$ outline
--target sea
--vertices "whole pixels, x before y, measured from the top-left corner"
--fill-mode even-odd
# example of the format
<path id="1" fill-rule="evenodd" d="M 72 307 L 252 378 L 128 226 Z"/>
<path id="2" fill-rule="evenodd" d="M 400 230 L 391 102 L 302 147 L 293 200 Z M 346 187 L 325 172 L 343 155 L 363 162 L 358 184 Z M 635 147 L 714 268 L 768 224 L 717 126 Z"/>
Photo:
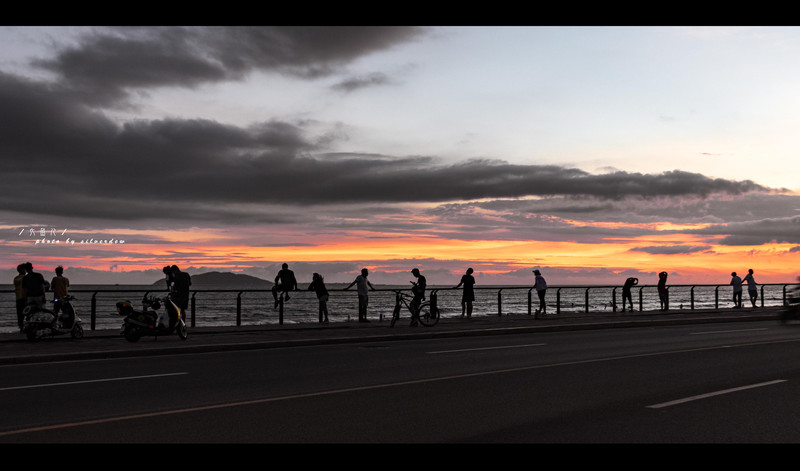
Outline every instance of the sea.
<path id="1" fill-rule="evenodd" d="M 285 302 L 282 319 L 269 290 L 210 288 L 194 290 L 194 319 L 189 312 L 187 322 L 197 327 L 237 326 L 237 303 L 240 303 L 240 325 L 298 324 L 319 322 L 319 302 L 312 291 L 296 291 L 291 293 L 291 299 Z M 164 296 L 167 292 L 151 285 L 73 285 L 69 291 L 75 298 L 73 304 L 86 330 L 91 329 L 93 298 L 95 307 L 94 330 L 115 330 L 121 327 L 122 320 L 116 309 L 117 301 L 129 300 L 136 309 L 141 309 L 142 298 L 146 295 Z M 617 311 L 622 309 L 621 287 L 603 286 L 550 286 L 547 292 L 547 314 L 587 312 L 587 292 L 589 313 L 614 312 L 615 302 Z M 473 317 L 533 313 L 539 305 L 538 297 L 529 286 L 475 286 L 476 298 L 473 304 Z M 692 291 L 694 291 L 694 310 L 708 309 L 732 307 L 732 287 L 725 285 L 674 285 L 669 288 L 670 310 L 688 310 L 692 308 Z M 356 321 L 358 317 L 358 301 L 355 289 L 343 290 L 345 285 L 328 284 L 329 294 L 328 310 L 330 323 Z M 396 297 L 395 290 L 401 289 L 410 294 L 406 286 L 376 286 L 376 290 L 369 295 L 368 318 L 372 321 L 388 321 L 392 315 Z M 18 332 L 13 288 L 0 290 L 0 333 Z M 439 287 L 437 302 L 442 318 L 461 317 L 461 291 L 449 287 Z M 763 305 L 767 307 L 784 305 L 784 292 L 793 289 L 793 284 L 760 284 L 758 306 Z M 643 312 L 659 310 L 660 304 L 656 286 L 639 286 L 632 290 L 635 311 L 639 311 L 639 293 Z M 746 286 L 742 297 L 745 306 L 750 306 Z M 400 318 L 410 316 L 404 307 Z M 48 292 L 47 300 L 52 302 L 52 294 Z M 438 287 L 430 286 L 428 293 Z"/>

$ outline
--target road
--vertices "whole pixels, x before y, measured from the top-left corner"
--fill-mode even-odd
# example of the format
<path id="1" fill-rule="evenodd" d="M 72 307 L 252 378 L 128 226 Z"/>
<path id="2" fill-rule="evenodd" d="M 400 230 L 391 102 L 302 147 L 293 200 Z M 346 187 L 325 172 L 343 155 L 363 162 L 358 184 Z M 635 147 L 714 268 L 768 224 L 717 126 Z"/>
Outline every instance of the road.
<path id="1" fill-rule="evenodd" d="M 792 419 L 800 414 L 795 399 L 800 392 L 800 324 L 785 326 L 772 321 L 536 333 L 357 343 L 132 358 L 98 359 L 0 366 L 0 402 L 3 408 L 0 443 L 171 443 L 585 443 L 800 443 L 800 428 Z"/>

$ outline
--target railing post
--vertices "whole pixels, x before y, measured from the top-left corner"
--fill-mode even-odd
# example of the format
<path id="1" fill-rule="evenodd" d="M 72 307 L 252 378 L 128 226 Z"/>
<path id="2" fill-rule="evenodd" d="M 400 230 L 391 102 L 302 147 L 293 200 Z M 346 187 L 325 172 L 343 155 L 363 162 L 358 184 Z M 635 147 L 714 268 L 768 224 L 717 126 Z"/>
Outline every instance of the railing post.
<path id="1" fill-rule="evenodd" d="M 719 307 L 719 296 L 718 289 L 719 291 L 719 286 L 716 286 L 715 289 L 715 309 L 718 309 Z"/>
<path id="2" fill-rule="evenodd" d="M 764 305 L 764 287 L 765 286 L 761 285 L 761 306 L 763 309 Z"/>
<path id="3" fill-rule="evenodd" d="M 591 288 L 586 288 L 585 295 L 585 312 L 588 313 L 589 313 L 589 289 Z"/>
<path id="4" fill-rule="evenodd" d="M 533 287 L 528 290 L 527 297 L 527 310 L 529 317 L 531 314 L 532 292 Z"/>
<path id="5" fill-rule="evenodd" d="M 501 296 L 502 288 L 498 291 L 498 296 L 497 294 L 498 300 L 498 316 L 502 316 L 502 300 Z"/>
<path id="6" fill-rule="evenodd" d="M 196 308 L 195 299 L 196 291 L 194 291 L 193 293 L 192 291 L 191 302 L 191 327 L 195 328 L 195 322 Z"/>
<path id="7" fill-rule="evenodd" d="M 241 291 L 237 293 L 236 310 L 236 327 L 241 326 L 241 299 L 242 291 Z"/>
<path id="8" fill-rule="evenodd" d="M 640 287 L 639 292 L 639 311 L 642 312 L 643 308 L 643 297 L 642 292 L 644 287 Z"/>
<path id="9" fill-rule="evenodd" d="M 560 314 L 560 293 L 561 289 L 560 286 L 557 290 L 557 295 L 556 310 L 556 314 Z"/>
<path id="10" fill-rule="evenodd" d="M 616 288 L 615 286 L 612 290 L 612 312 L 616 312 L 617 308 L 616 297 Z M 623 300 L 623 308 L 624 306 L 624 298 Z"/>
<path id="11" fill-rule="evenodd" d="M 694 304 L 695 304 L 694 300 L 695 300 L 694 296 L 694 292 L 695 286 L 692 286 L 690 292 L 690 309 L 693 310 L 694 310 Z"/>
<path id="12" fill-rule="evenodd" d="M 280 296 L 279 297 L 279 325 L 283 325 L 284 311 L 284 292 L 281 292 Z"/>
<path id="13" fill-rule="evenodd" d="M 96 327 L 96 296 L 97 292 L 95 291 L 92 296 L 91 301 L 90 327 L 91 330 L 94 331 Z"/>

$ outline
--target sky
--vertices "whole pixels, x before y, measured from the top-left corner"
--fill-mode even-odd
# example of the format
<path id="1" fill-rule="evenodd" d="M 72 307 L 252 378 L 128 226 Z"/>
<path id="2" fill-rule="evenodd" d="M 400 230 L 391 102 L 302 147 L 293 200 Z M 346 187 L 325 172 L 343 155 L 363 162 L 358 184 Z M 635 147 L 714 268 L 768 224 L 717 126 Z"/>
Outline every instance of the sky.
<path id="1" fill-rule="evenodd" d="M 420 268 L 430 284 L 455 285 L 469 266 L 480 284 L 532 285 L 534 268 L 540 269 L 550 285 L 620 284 L 630 275 L 655 285 L 658 271 L 669 271 L 671 284 L 728 284 L 732 270 L 742 275 L 751 267 L 760 283 L 793 282 L 800 266 L 800 140 L 796 131 L 800 122 L 800 27 L 605 26 L 157 27 L 0 26 L 0 54 L 0 276 L 12 280 L 18 263 L 29 262 L 47 276 L 60 264 L 73 283 L 151 283 L 161 278 L 161 266 L 176 264 L 191 274 L 229 270 L 272 280 L 284 262 L 304 281 L 317 271 L 329 282 L 349 282 L 366 266 L 373 284 L 408 283 L 411 268 Z"/>

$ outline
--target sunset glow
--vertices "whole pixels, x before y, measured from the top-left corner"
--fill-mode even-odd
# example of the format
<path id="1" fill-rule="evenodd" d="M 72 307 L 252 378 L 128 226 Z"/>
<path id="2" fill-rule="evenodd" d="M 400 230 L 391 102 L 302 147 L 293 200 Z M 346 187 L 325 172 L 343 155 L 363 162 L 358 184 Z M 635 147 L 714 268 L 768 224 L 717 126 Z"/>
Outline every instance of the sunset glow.
<path id="1" fill-rule="evenodd" d="M 61 264 L 76 283 L 152 283 L 164 265 L 177 264 L 189 272 L 232 271 L 271 280 L 282 263 L 290 263 L 303 280 L 320 271 L 330 282 L 349 282 L 362 267 L 371 267 L 374 283 L 407 283 L 410 268 L 423 269 L 431 283 L 452 284 L 467 267 L 474 267 L 477 283 L 529 285 L 533 267 L 544 271 L 550 284 L 615 284 L 632 275 L 654 283 L 657 272 L 669 271 L 671 283 L 726 283 L 732 271 L 754 269 L 761 283 L 794 281 L 800 259 L 800 162 L 793 124 L 800 122 L 794 81 L 800 28 L 522 27 L 55 27 L 0 27 L 0 163 L 7 178 L 0 190 L 0 250 L 5 278 L 12 279 L 17 264 L 29 261 L 46 273 Z"/>

